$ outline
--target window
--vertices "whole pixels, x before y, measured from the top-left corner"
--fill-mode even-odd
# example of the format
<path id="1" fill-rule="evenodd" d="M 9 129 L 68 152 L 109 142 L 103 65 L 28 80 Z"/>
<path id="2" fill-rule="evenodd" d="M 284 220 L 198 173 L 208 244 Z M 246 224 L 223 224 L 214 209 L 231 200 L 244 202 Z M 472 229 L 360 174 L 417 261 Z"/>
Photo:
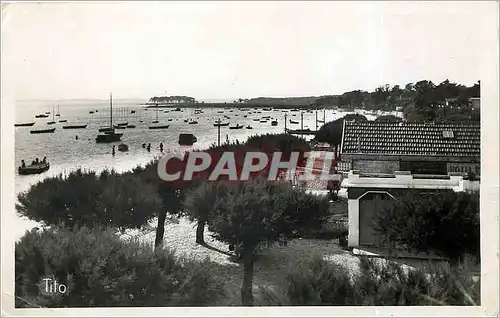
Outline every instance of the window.
<path id="1" fill-rule="evenodd" d="M 448 139 L 454 138 L 454 134 L 453 131 L 449 130 L 444 130 L 442 134 L 443 134 L 443 138 Z"/>

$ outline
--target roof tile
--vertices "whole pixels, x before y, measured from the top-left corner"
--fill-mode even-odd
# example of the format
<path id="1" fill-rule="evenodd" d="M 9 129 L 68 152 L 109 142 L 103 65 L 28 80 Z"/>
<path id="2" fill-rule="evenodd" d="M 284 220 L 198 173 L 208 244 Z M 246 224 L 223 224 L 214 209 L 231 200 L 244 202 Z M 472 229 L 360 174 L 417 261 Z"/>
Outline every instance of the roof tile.
<path id="1" fill-rule="evenodd" d="M 446 156 L 468 156 L 479 157 L 480 151 L 480 124 L 470 123 L 465 124 L 461 123 L 388 123 L 366 122 L 346 121 L 342 143 L 342 154 L 357 154 L 361 153 L 368 154 L 413 155 Z M 450 135 L 450 133 L 442 133 L 446 131 L 452 131 L 453 137 L 445 137 Z"/>

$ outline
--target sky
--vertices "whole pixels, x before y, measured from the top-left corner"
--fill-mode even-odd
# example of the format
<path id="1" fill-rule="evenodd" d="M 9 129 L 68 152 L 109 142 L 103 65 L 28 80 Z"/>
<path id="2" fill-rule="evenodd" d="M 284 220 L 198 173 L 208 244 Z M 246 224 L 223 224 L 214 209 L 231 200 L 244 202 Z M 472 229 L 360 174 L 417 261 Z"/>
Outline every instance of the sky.
<path id="1" fill-rule="evenodd" d="M 316 96 L 341 93 L 358 89 L 371 91 L 384 84 L 400 85 L 425 79 L 438 83 L 446 79 L 469 86 L 480 80 L 483 56 L 491 46 L 487 33 L 491 31 L 492 19 L 496 18 L 497 3 L 493 1 L 481 2 L 401 2 L 397 1 L 379 2 L 274 2 L 270 1 L 212 2 L 177 2 L 136 2 L 26 3 L 2 4 L 2 91 L 15 99 L 107 98 L 112 91 L 115 98 L 145 98 L 166 95 L 188 95 L 200 100 L 227 100 L 265 96 Z"/>

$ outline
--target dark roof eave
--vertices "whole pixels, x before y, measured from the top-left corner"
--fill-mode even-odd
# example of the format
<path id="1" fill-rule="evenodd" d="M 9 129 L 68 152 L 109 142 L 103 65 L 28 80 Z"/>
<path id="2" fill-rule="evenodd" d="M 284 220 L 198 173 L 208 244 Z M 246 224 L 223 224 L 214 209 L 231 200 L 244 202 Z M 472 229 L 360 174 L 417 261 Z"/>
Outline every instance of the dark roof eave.
<path id="1" fill-rule="evenodd" d="M 438 161 L 459 162 L 463 162 L 480 163 L 480 156 L 456 156 L 434 155 L 410 154 L 395 154 L 365 153 L 340 153 L 342 160 L 348 159 L 349 160 L 360 160 L 358 159 L 367 160 L 399 160 L 408 161 L 412 160 L 423 161 Z"/>

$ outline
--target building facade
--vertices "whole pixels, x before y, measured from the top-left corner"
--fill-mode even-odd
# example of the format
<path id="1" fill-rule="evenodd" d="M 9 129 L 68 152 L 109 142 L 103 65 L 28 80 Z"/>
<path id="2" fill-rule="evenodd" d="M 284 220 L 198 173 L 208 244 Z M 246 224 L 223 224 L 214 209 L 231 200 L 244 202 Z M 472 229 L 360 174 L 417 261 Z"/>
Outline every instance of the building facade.
<path id="1" fill-rule="evenodd" d="M 466 191 L 470 191 L 479 190 L 479 181 L 474 181 L 466 180 L 461 176 L 434 176 L 412 175 L 408 172 L 397 172 L 394 174 L 363 174 L 358 171 L 351 171 L 342 183 L 342 187 L 347 189 L 348 205 L 348 225 L 349 229 L 348 240 L 348 246 L 353 247 L 366 247 L 379 246 L 381 243 L 381 239 L 377 234 L 373 222 L 378 213 L 382 213 L 394 203 L 397 197 L 412 189 L 413 191 L 424 192 L 433 192 L 441 190 Z"/>
<path id="2" fill-rule="evenodd" d="M 341 160 L 338 165 L 340 171 L 358 170 L 362 173 L 386 173 L 391 174 L 397 171 L 409 171 L 413 174 L 429 174 L 440 175 L 473 173 L 476 177 L 480 177 L 480 124 L 472 123 L 468 124 L 454 123 L 389 123 L 344 121 L 343 132 L 340 155 Z"/>

